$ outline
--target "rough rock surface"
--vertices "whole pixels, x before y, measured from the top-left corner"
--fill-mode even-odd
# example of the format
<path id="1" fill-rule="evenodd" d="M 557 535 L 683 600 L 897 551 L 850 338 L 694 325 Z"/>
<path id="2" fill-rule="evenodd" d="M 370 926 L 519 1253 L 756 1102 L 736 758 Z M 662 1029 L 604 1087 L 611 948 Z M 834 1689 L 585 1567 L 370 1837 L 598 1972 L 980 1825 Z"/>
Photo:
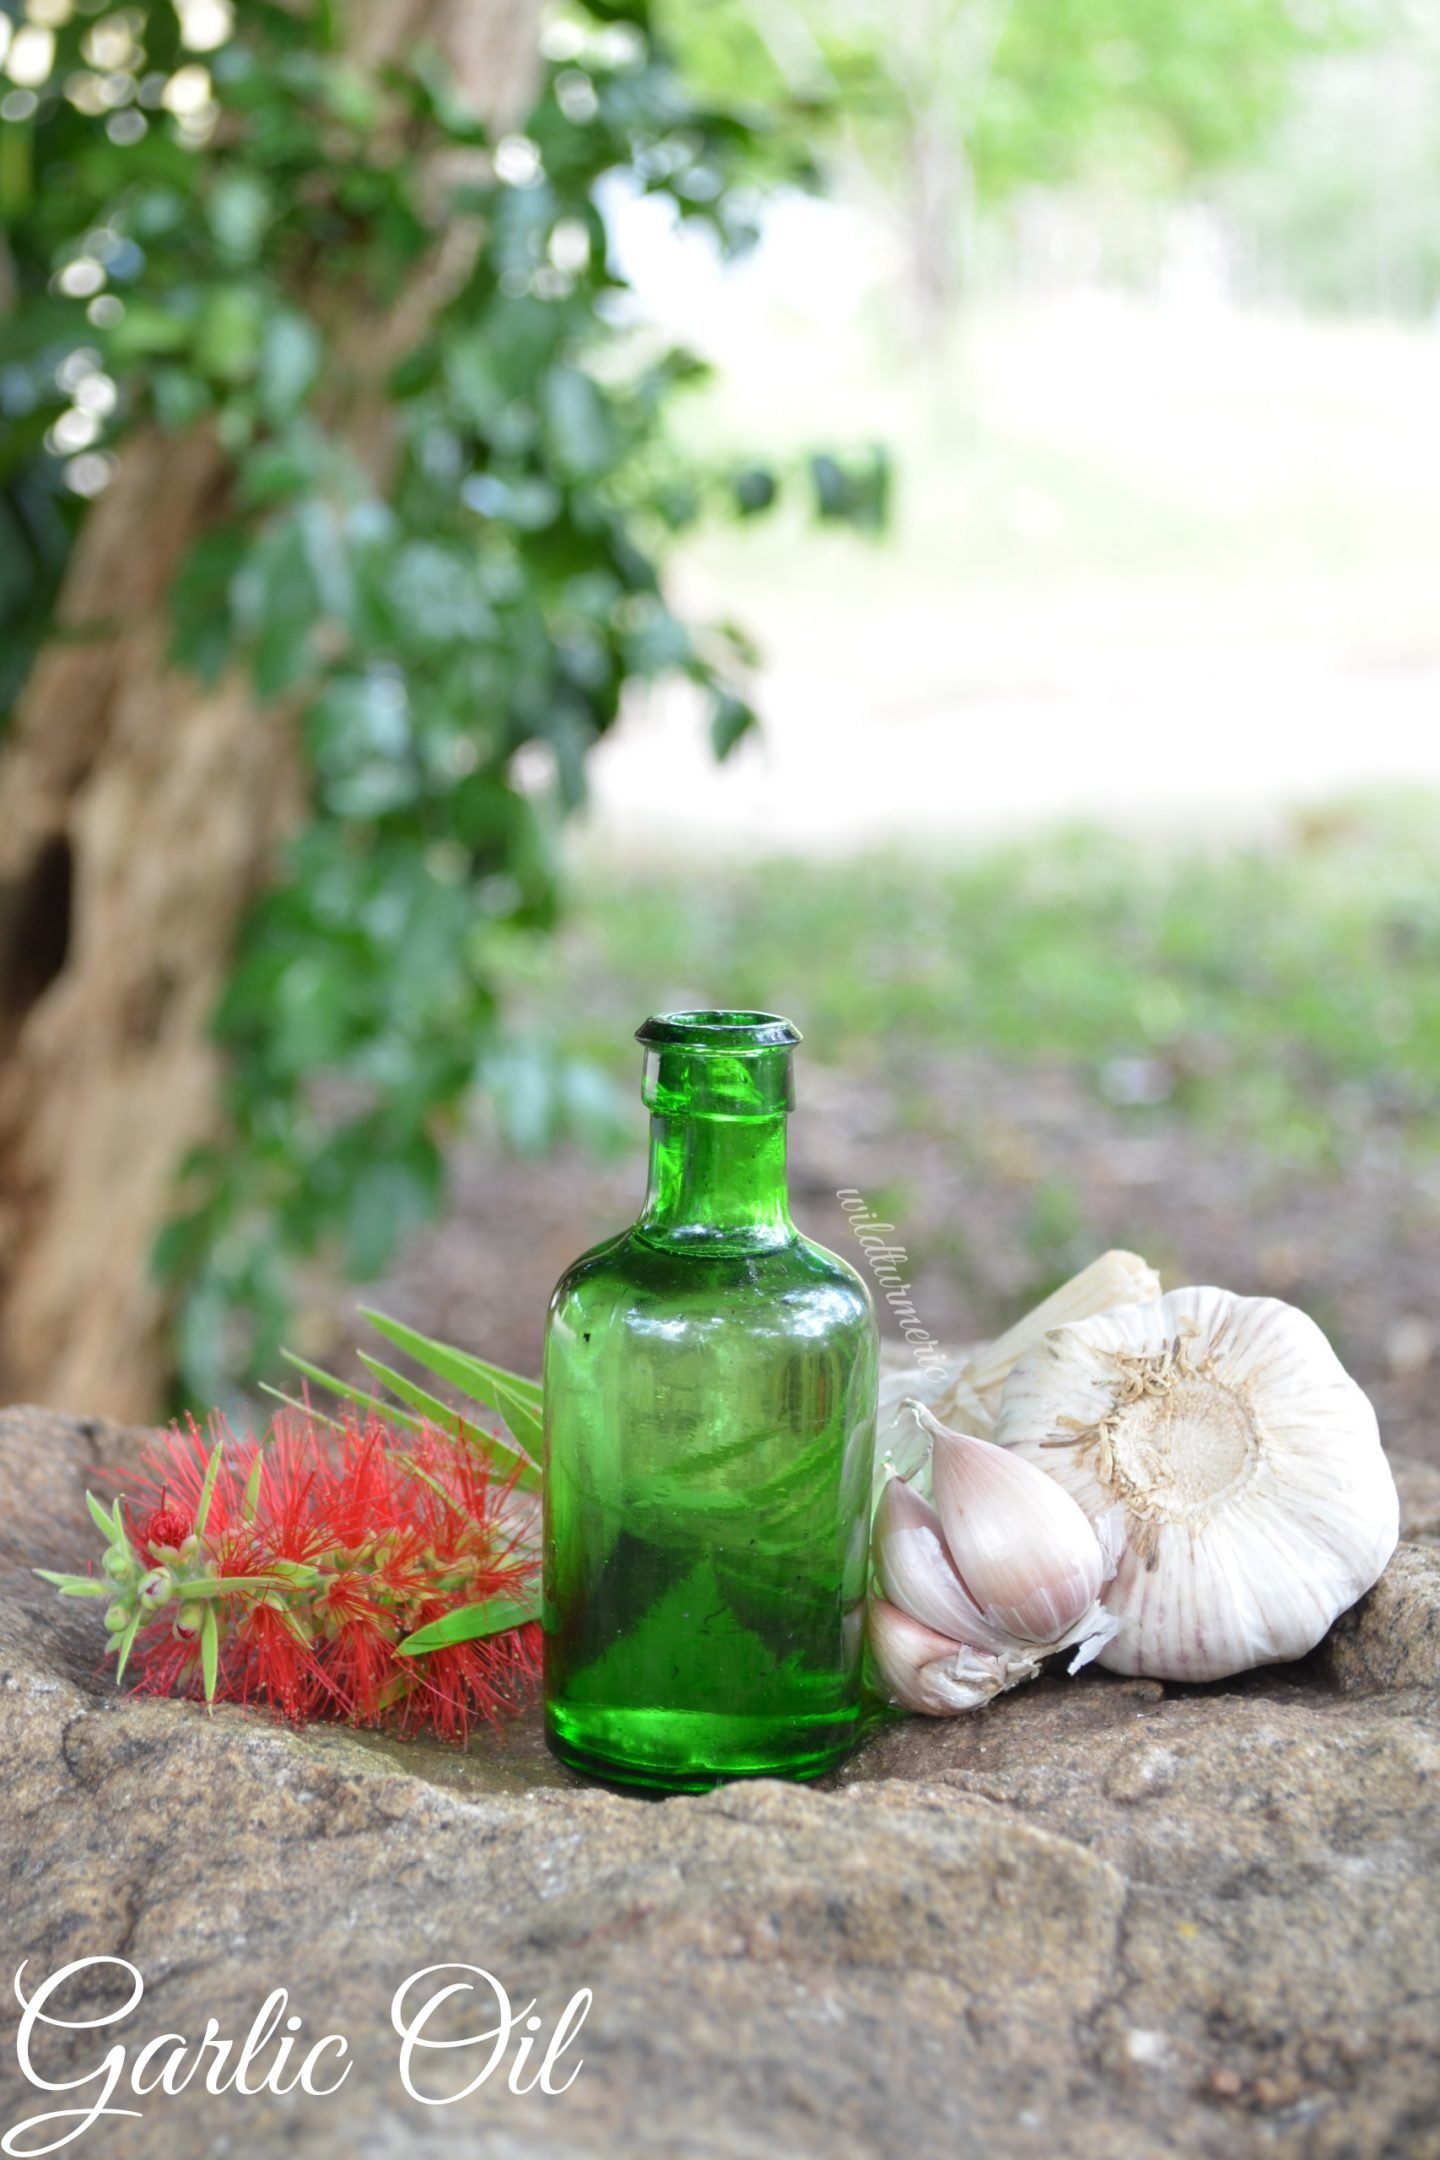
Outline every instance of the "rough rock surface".
<path id="1" fill-rule="evenodd" d="M 25 1957 L 27 1989 L 69 1960 L 123 1955 L 145 1975 L 145 2000 L 122 2026 L 41 2036 L 35 2064 L 54 2080 L 91 2072 L 116 2039 L 244 2034 L 267 1991 L 284 1986 L 304 2034 L 346 2034 L 355 2066 L 333 2098 L 115 2092 L 145 2119 L 106 2121 L 68 2149 L 189 2160 L 214 2154 L 394 2157 L 446 2147 L 499 2160 L 623 2153 L 692 2160 L 841 2160 L 1282 2155 L 1354 2160 L 1440 2155 L 1440 1668 L 1394 1642 L 1435 1612 L 1440 1570 L 1433 1548 L 1403 1547 L 1384 1585 L 1309 1664 L 1186 1692 L 1100 1674 L 1042 1681 L 965 1720 L 892 1724 L 824 1787 L 765 1781 L 657 1804 L 584 1787 L 547 1758 L 534 1718 L 463 1753 L 329 1730 L 294 1733 L 251 1714 L 118 1698 L 99 1665 L 98 1607 L 55 1599 L 27 1569 L 82 1564 L 96 1549 L 81 1500 L 93 1464 L 126 1458 L 124 1432 L 23 1410 L 0 1416 L 0 1746 L 4 1746 L 3 1987 Z M 576 1989 L 593 1989 L 575 2084 L 556 2097 L 507 2091 L 504 2069 L 455 2106 L 424 2106 L 404 2093 L 391 1996 L 418 1969 L 456 1961 L 486 1968 L 551 2025 Z M 54 2105 L 89 2104 L 97 2089 L 44 2097 L 17 2074 L 13 2000 L 0 2043 L 0 2129 Z M 456 2090 L 475 2074 L 489 2046 L 426 2058 L 426 2090 Z M 125 2000 L 97 1983 L 80 2017 Z"/>
<path id="2" fill-rule="evenodd" d="M 1322 1659 L 1335 1684 L 1347 1693 L 1413 1688 L 1440 1690 L 1440 1545 L 1407 1543 L 1400 1546 L 1385 1574 L 1367 1599 L 1340 1619 L 1323 1648 Z"/>
<path id="3" fill-rule="evenodd" d="M 1400 1498 L 1402 1528 L 1405 1539 L 1440 1541 L 1440 1466 L 1429 1462 L 1406 1460 L 1391 1460 Z"/>

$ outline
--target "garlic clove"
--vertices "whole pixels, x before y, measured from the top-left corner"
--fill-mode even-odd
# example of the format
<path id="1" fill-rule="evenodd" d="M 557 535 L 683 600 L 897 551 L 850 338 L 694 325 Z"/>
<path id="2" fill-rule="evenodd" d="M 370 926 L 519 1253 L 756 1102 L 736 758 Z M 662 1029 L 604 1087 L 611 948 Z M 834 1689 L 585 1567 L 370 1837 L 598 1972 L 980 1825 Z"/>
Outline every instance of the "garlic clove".
<path id="1" fill-rule="evenodd" d="M 1038 1661 L 1024 1652 L 992 1653 L 952 1640 L 927 1627 L 886 1600 L 873 1597 L 869 1606 L 869 1638 L 877 1670 L 891 1700 L 910 1710 L 934 1716 L 948 1716 L 976 1708 L 1005 1689 L 1038 1673 Z"/>
<path id="2" fill-rule="evenodd" d="M 1053 1646 L 1069 1635 L 1096 1600 L 1104 1582 L 1104 1561 L 1097 1537 L 1077 1503 L 1037 1467 L 987 1441 L 947 1430 L 921 1405 L 915 1415 L 932 1435 L 932 1485 L 946 1546 L 962 1584 L 987 1621 L 1011 1637 Z"/>
<path id="3" fill-rule="evenodd" d="M 1013 1638 L 985 1617 L 967 1591 L 947 1553 L 940 1517 L 902 1478 L 889 1479 L 876 1514 L 873 1535 L 873 1556 L 879 1585 L 886 1599 L 918 1622 L 953 1640 L 997 1652 L 1016 1648 Z"/>
<path id="4" fill-rule="evenodd" d="M 1099 1661 L 1118 1672 L 1201 1681 L 1304 1654 L 1380 1575 L 1398 1537 L 1398 1503 L 1372 1408 L 1312 1319 L 1286 1304 L 1200 1286 L 1061 1327 L 1022 1360 L 1005 1384 L 996 1436 L 1012 1453 L 1047 1471 L 1106 1536 L 1122 1524 L 1125 1548 L 1103 1601 L 1120 1625 Z"/>

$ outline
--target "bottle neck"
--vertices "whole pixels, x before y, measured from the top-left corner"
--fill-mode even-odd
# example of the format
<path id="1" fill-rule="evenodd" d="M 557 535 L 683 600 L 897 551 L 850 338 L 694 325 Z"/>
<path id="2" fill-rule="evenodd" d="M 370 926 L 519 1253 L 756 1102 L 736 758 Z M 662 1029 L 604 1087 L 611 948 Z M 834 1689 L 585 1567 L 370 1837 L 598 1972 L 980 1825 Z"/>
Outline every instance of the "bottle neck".
<path id="1" fill-rule="evenodd" d="M 652 1115 L 649 1186 L 637 1230 L 651 1242 L 689 1247 L 741 1251 L 783 1245 L 796 1235 L 789 1213 L 786 1173 L 786 1116 L 782 1113 L 770 1117 L 741 1118 L 664 1114 Z"/>

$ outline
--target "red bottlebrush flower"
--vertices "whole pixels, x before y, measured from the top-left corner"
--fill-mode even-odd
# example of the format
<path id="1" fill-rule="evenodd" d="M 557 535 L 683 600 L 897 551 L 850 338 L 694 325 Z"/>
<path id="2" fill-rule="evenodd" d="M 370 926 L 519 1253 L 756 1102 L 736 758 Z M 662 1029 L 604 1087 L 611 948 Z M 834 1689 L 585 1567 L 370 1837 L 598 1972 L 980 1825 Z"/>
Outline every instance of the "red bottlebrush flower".
<path id="1" fill-rule="evenodd" d="M 162 1493 L 161 1501 L 136 1528 L 136 1540 L 141 1549 L 152 1558 L 161 1550 L 177 1550 L 192 1533 L 193 1519 L 168 1506 Z"/>
<path id="2" fill-rule="evenodd" d="M 463 1438 L 432 1427 L 398 1431 L 373 1415 L 331 1428 L 307 1414 L 281 1416 L 264 1439 L 234 1436 L 216 1419 L 204 1436 L 192 1421 L 150 1441 L 128 1486 L 145 1508 L 133 1533 L 142 1566 L 171 1555 L 133 1594 L 137 1617 L 127 1657 L 138 1691 L 262 1704 L 297 1722 L 326 1717 L 463 1740 L 477 1719 L 493 1722 L 518 1707 L 538 1674 L 540 1631 L 534 1617 L 539 1562 L 537 1504 Z M 494 1631 L 413 1656 L 399 1646 L 423 1626 L 496 1599 Z M 174 1553 L 193 1536 L 196 1557 L 177 1561 Z"/>

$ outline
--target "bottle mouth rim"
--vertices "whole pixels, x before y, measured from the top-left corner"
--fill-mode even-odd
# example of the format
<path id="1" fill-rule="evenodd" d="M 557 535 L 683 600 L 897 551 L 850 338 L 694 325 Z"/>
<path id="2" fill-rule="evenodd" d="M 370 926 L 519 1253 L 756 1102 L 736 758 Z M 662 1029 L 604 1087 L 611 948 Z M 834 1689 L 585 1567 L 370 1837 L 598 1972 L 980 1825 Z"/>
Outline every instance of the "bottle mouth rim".
<path id="1" fill-rule="evenodd" d="M 785 1017 L 767 1012 L 714 1009 L 652 1015 L 635 1033 L 642 1044 L 684 1048 L 695 1052 L 742 1056 L 763 1050 L 786 1049 L 803 1040 L 800 1031 Z"/>

